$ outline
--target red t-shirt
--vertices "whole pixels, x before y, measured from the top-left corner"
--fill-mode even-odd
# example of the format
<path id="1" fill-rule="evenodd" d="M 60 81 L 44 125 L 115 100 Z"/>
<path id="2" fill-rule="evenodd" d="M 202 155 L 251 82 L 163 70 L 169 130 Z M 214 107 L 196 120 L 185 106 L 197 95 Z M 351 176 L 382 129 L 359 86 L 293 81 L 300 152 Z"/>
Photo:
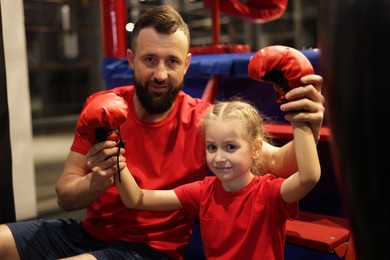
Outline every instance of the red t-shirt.
<path id="1" fill-rule="evenodd" d="M 127 121 L 119 127 L 122 138 L 125 142 L 125 154 L 127 165 L 140 187 L 146 189 L 172 189 L 180 185 L 203 179 L 206 175 L 208 170 L 205 164 L 203 136 L 199 132 L 199 125 L 200 119 L 210 104 L 202 100 L 193 98 L 183 92 L 180 92 L 172 110 L 166 118 L 159 122 L 153 123 L 141 121 L 135 114 L 133 104 L 134 86 L 125 86 L 109 90 L 123 97 L 129 105 L 129 115 Z M 86 219 L 82 223 L 83 228 L 94 237 L 107 242 L 118 241 L 124 241 L 145 244 L 162 251 L 176 259 L 181 258 L 186 248 L 195 216 L 187 213 L 183 210 L 167 211 L 144 211 L 127 209 L 122 202 L 115 186 L 110 188 L 88 207 Z M 70 150 L 86 154 L 90 148 L 87 140 L 83 139 L 76 134 Z"/>
<path id="2" fill-rule="evenodd" d="M 285 229 L 286 219 L 295 219 L 299 213 L 298 203 L 287 204 L 281 199 L 280 189 L 283 179 L 270 174 L 262 176 L 255 176 L 251 182 L 243 189 L 233 192 L 228 192 L 223 189 L 220 181 L 214 176 L 205 177 L 204 181 L 199 181 L 176 188 L 174 190 L 185 210 L 192 214 L 198 214 L 199 216 L 203 245 L 207 259 L 249 259 L 284 260 Z"/>

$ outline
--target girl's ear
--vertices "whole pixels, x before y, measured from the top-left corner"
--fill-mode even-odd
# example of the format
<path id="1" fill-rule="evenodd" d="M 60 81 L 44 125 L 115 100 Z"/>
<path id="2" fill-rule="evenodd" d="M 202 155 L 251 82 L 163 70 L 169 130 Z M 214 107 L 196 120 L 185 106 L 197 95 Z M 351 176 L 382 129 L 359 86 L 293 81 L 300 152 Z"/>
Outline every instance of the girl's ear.
<path id="1" fill-rule="evenodd" d="M 263 141 L 260 137 L 255 143 L 252 148 L 252 158 L 256 160 L 256 159 L 260 159 L 261 158 L 262 150 Z"/>

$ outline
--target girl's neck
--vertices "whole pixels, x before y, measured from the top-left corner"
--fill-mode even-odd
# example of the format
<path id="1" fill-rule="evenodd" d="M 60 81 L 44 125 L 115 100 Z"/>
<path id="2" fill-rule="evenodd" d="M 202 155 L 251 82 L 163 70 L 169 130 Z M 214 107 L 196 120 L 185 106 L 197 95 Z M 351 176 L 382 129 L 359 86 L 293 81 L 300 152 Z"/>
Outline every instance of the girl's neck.
<path id="1" fill-rule="evenodd" d="M 251 172 L 247 172 L 249 173 L 240 176 L 232 180 L 228 181 L 221 181 L 222 186 L 225 191 L 230 192 L 234 192 L 242 189 L 245 187 L 253 180 L 254 176 Z"/>

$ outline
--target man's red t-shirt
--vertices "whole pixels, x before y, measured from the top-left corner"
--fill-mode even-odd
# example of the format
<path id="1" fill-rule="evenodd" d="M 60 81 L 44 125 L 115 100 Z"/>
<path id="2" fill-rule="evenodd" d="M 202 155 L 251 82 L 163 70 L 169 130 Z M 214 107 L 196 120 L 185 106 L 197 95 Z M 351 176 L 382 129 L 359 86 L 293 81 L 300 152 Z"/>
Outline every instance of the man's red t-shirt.
<path id="1" fill-rule="evenodd" d="M 125 155 L 128 168 L 141 188 L 148 189 L 172 189 L 180 185 L 203 179 L 209 170 L 205 164 L 203 135 L 199 131 L 199 125 L 201 117 L 210 106 L 208 102 L 193 98 L 181 91 L 172 109 L 167 117 L 159 122 L 153 123 L 141 121 L 135 114 L 133 103 L 133 96 L 135 91 L 133 86 L 126 86 L 103 91 L 111 91 L 123 97 L 129 105 L 129 115 L 127 121 L 119 127 L 122 138 L 125 142 Z M 165 253 L 175 259 L 182 258 L 188 242 L 195 215 L 187 213 L 183 210 L 165 211 L 145 211 L 129 209 L 124 206 L 118 193 L 117 188 L 114 186 L 110 188 L 88 207 L 86 219 L 82 221 L 83 228 L 94 237 L 107 242 L 124 241 L 148 245 Z M 88 141 L 75 134 L 71 150 L 77 152 L 86 154 L 91 147 Z M 93 96 L 93 95 L 87 99 L 86 104 Z"/>

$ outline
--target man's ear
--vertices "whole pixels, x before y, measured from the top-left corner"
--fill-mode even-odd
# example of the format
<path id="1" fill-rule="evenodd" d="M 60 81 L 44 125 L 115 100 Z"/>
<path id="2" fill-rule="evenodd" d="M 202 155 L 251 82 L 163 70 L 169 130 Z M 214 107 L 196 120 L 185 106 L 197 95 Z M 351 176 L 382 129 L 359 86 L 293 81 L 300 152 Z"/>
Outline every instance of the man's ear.
<path id="1" fill-rule="evenodd" d="M 126 51 L 127 56 L 127 60 L 131 68 L 134 69 L 134 54 L 132 50 L 131 49 L 127 49 L 127 53 Z"/>
<path id="2" fill-rule="evenodd" d="M 185 63 L 185 68 L 186 72 L 184 73 L 186 73 L 190 65 L 191 61 L 192 54 L 191 53 L 187 53 L 187 55 Z"/>

